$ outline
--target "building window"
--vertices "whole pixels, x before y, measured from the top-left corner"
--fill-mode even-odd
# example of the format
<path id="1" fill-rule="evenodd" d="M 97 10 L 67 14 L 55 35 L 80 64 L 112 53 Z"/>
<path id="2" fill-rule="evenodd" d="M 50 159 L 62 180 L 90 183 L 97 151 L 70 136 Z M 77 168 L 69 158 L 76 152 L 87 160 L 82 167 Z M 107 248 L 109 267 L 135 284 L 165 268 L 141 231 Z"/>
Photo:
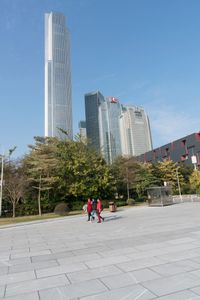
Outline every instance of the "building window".
<path id="1" fill-rule="evenodd" d="M 142 113 L 139 111 L 135 111 L 135 117 L 140 118 L 142 118 Z"/>
<path id="2" fill-rule="evenodd" d="M 186 144 L 186 140 L 182 140 L 182 142 L 181 143 L 183 148 L 185 148 Z"/>

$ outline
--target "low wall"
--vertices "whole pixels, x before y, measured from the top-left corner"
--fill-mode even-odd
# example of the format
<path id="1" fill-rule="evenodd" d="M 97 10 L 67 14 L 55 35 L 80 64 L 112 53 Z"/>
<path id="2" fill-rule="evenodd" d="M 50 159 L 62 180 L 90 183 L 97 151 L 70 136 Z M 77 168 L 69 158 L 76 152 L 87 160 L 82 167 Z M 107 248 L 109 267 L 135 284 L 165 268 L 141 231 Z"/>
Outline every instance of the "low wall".
<path id="1" fill-rule="evenodd" d="M 192 195 L 180 195 L 182 196 L 178 195 L 172 196 L 173 200 L 173 203 L 188 202 L 200 202 L 200 196 L 199 196 L 195 194 L 190 194 Z"/>

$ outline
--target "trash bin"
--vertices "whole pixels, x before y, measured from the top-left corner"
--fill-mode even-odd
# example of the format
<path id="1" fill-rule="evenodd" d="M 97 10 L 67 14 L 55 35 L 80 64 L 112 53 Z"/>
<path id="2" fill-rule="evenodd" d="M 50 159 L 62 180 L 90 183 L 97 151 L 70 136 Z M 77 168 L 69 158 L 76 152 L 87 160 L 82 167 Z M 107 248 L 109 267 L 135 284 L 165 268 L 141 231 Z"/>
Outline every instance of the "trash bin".
<path id="1" fill-rule="evenodd" d="M 117 208 L 117 207 L 114 202 L 109 202 L 109 208 L 110 212 L 116 212 Z"/>

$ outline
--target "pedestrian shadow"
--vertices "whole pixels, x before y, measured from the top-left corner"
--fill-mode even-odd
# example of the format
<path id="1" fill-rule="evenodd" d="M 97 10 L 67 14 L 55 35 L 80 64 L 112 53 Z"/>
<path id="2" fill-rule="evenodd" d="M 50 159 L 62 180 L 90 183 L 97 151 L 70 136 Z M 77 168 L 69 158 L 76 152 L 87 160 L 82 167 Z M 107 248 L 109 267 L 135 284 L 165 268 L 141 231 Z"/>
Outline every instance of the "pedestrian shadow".
<path id="1" fill-rule="evenodd" d="M 112 216 L 108 216 L 104 217 L 105 222 L 107 222 L 117 220 L 122 218 L 122 216 L 114 215 Z"/>

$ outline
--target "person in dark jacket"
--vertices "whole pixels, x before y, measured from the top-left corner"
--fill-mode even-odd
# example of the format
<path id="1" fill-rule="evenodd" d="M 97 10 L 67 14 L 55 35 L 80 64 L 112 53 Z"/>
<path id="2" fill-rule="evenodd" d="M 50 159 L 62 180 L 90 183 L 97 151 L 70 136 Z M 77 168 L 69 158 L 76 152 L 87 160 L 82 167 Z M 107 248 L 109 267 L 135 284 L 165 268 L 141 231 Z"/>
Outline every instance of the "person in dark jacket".
<path id="1" fill-rule="evenodd" d="M 97 200 L 96 199 L 92 199 L 92 219 L 94 220 L 95 219 L 95 215 L 97 215 L 97 210 L 96 212 L 97 208 Z"/>

